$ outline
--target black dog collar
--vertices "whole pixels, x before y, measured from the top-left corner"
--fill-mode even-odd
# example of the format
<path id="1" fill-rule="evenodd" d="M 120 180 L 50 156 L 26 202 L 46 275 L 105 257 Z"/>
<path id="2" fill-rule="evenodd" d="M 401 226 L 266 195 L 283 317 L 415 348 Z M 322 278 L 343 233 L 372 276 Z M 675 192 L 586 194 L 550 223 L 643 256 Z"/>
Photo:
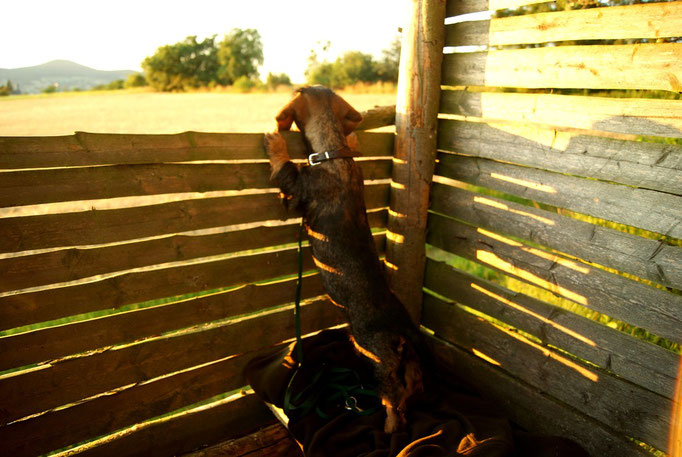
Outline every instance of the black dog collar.
<path id="1" fill-rule="evenodd" d="M 312 166 L 319 165 L 321 162 L 337 158 L 352 157 L 358 157 L 362 155 L 358 152 L 354 151 L 347 147 L 340 149 L 341 150 L 320 152 L 313 153 L 308 156 L 308 163 Z"/>

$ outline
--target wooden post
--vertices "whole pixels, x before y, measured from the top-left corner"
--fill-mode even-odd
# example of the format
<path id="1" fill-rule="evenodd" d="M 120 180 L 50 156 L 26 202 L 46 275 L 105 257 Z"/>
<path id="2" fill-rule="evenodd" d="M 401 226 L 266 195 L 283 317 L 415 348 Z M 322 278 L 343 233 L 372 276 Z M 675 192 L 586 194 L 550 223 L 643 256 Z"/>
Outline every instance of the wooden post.
<path id="1" fill-rule="evenodd" d="M 437 117 L 439 106 L 441 71 L 444 41 L 445 0 L 411 0 L 410 22 L 403 34 L 396 111 L 396 138 L 392 180 L 387 242 L 387 263 L 391 287 L 398 297 L 406 306 L 415 322 L 419 322 L 421 313 L 423 275 L 425 263 L 425 235 L 430 186 L 435 165 Z"/>

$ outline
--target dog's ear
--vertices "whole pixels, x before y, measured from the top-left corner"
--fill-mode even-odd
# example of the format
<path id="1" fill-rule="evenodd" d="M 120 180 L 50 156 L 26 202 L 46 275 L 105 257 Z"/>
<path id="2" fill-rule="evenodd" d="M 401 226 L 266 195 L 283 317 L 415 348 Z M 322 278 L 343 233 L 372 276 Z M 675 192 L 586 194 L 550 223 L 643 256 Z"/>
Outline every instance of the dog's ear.
<path id="1" fill-rule="evenodd" d="M 344 136 L 347 136 L 354 131 L 357 126 L 362 120 L 362 115 L 340 96 L 334 94 L 334 100 L 333 104 L 335 113 L 337 117 L 340 121 L 344 132 Z"/>
<path id="2" fill-rule="evenodd" d="M 356 110 L 349 105 L 348 106 L 349 109 L 342 121 L 342 126 L 344 130 L 344 135 L 347 136 L 355 130 L 355 129 L 362 120 L 362 115 Z"/>
<path id="3" fill-rule="evenodd" d="M 291 126 L 294 121 L 295 109 L 292 101 L 282 109 L 276 117 L 277 127 L 277 131 L 290 130 Z"/>

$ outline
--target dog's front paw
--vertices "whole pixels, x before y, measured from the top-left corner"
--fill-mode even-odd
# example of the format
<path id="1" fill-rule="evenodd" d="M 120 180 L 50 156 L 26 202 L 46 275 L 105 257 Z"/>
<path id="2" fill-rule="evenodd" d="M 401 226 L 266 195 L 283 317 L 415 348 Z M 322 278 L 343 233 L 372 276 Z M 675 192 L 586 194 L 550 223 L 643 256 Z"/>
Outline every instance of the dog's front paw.
<path id="1" fill-rule="evenodd" d="M 264 147 L 270 161 L 271 169 L 271 176 L 275 176 L 284 165 L 286 163 L 290 160 L 287 150 L 286 140 L 278 133 L 268 133 L 264 135 Z"/>

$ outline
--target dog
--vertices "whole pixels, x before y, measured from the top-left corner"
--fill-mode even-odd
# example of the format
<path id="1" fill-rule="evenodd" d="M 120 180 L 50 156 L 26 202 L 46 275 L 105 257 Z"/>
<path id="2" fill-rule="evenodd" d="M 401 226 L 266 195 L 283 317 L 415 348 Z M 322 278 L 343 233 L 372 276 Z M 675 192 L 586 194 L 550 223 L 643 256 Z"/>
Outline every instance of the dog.
<path id="1" fill-rule="evenodd" d="M 266 134 L 264 142 L 271 166 L 271 179 L 280 188 L 287 206 L 302 212 L 315 263 L 320 270 L 322 282 L 332 302 L 344 308 L 350 325 L 351 340 L 359 354 L 369 359 L 378 383 L 379 394 L 386 409 L 385 432 L 390 433 L 403 429 L 406 424 L 406 404 L 409 397 L 423 390 L 420 334 L 404 306 L 389 288 L 383 266 L 378 256 L 367 218 L 363 190 L 363 177 L 360 167 L 352 158 L 360 155 L 357 151 L 357 138 L 353 131 L 362 119 L 361 114 L 332 90 L 319 86 L 308 86 L 296 91 L 293 98 L 276 117 L 277 132 L 289 130 L 294 122 L 302 133 L 309 152 L 309 166 L 298 167 L 290 161 L 285 140 L 279 133 Z"/>

